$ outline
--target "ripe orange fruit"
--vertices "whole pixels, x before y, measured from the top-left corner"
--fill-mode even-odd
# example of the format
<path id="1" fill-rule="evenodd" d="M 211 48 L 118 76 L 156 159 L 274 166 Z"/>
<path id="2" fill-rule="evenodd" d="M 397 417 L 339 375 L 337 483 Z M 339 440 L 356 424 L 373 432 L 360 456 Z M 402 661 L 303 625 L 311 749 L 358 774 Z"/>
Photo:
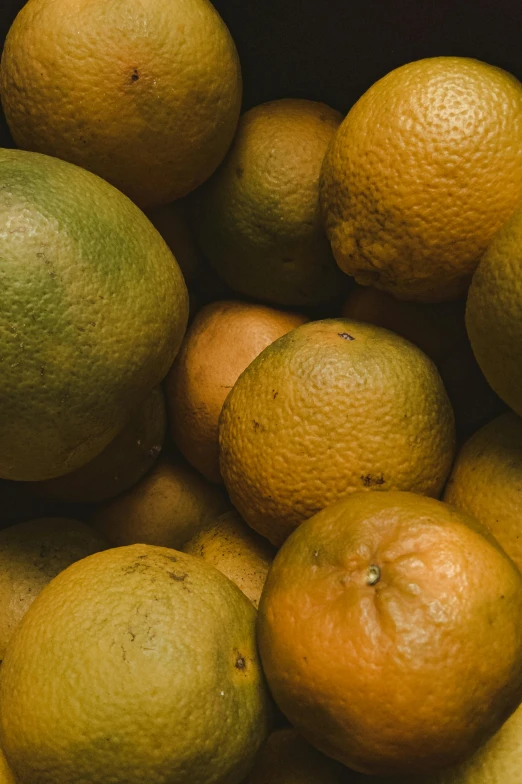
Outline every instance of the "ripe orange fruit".
<path id="1" fill-rule="evenodd" d="M 89 522 L 116 546 L 141 543 L 178 548 L 230 506 L 223 491 L 209 483 L 194 470 L 179 459 L 166 455 L 161 457 L 149 473 L 137 484 L 128 491 L 107 502 L 97 509 Z"/>
<path id="2" fill-rule="evenodd" d="M 3 107 L 12 134 L 19 147 L 69 160 L 105 178 L 143 207 L 167 203 L 188 193 L 213 173 L 229 147 L 237 125 L 241 101 L 241 71 L 236 49 L 226 26 L 208 0 L 129 0 L 123 5 L 117 0 L 29 0 L 15 19 L 6 40 L 1 63 L 0 86 Z"/>
<path id="3" fill-rule="evenodd" d="M 140 403 L 165 376 L 177 352 L 186 327 L 188 306 L 186 286 L 179 268 L 164 241 L 144 215 L 129 199 L 98 177 L 78 167 L 50 157 L 22 150 L 0 150 L 0 257 L 11 260 L 1 266 L 0 307 L 4 365 L 0 395 L 0 478 L 39 481 L 71 472 L 93 459 L 123 428 Z"/>
<path id="4" fill-rule="evenodd" d="M 522 238 L 522 208 L 520 208 L 495 236 L 483 257 L 474 276 L 467 300 L 466 323 L 471 344 L 476 358 L 488 382 L 498 394 L 512 409 L 522 416 L 522 371 L 521 367 L 522 347 L 522 293 L 520 281 Z"/>
<path id="5" fill-rule="evenodd" d="M 334 139 L 325 158 L 321 180 L 321 199 L 326 229 L 338 266 L 362 284 L 376 286 L 404 299 L 434 302 L 463 296 L 471 276 L 494 234 L 511 214 L 522 197 L 522 86 L 512 74 L 470 58 L 433 57 L 402 65 L 375 83 L 353 106 Z"/>
<path id="6" fill-rule="evenodd" d="M 493 420 L 478 431 L 465 443 L 457 457 L 444 493 L 444 500 L 478 519 L 488 529 L 522 571 L 522 420 L 512 411 Z"/>
<path id="7" fill-rule="evenodd" d="M 502 726 L 498 732 L 469 758 L 457 765 L 431 773 L 408 777 L 407 784 L 501 784 L 522 784 L 522 705 L 515 712 Z M 387 776 L 375 778 L 351 773 L 345 784 L 405 784 L 404 777 Z"/>
<path id="8" fill-rule="evenodd" d="M 502 412 L 506 407 L 486 381 L 475 359 L 466 332 L 464 316 L 465 304 L 463 300 L 444 303 L 424 303 L 399 300 L 382 290 L 356 285 L 346 299 L 342 311 L 343 317 L 375 324 L 391 330 L 414 343 L 433 359 L 437 365 L 455 414 L 456 429 L 459 440 L 466 439 L 481 426 Z"/>
<path id="9" fill-rule="evenodd" d="M 199 242 L 205 255 L 228 285 L 240 294 L 271 304 L 301 306 L 331 300 L 338 292 L 344 280 L 336 265 L 322 225 L 319 206 L 319 176 L 326 149 L 342 118 L 339 113 L 324 104 L 305 100 L 285 99 L 269 102 L 252 108 L 241 117 L 233 144 L 219 169 L 193 196 L 193 216 Z"/>
<path id="10" fill-rule="evenodd" d="M 236 584 L 257 608 L 268 571 L 275 555 L 275 551 L 265 539 L 254 532 L 241 518 L 234 509 L 220 515 L 208 523 L 183 545 L 181 549 L 185 552 L 201 558 L 214 566 Z"/>
<path id="11" fill-rule="evenodd" d="M 257 652 L 255 634 L 256 611 L 250 602 L 230 580 L 200 559 L 166 548 L 138 545 L 107 550 L 73 564 L 50 583 L 36 599 L 12 639 L 2 665 L 0 742 L 20 784 L 51 781 L 55 784 L 70 784 L 73 780 L 117 784 L 239 784 L 249 770 L 269 730 L 270 705 Z"/>
<path id="12" fill-rule="evenodd" d="M 218 421 L 224 401 L 239 376 L 256 356 L 273 341 L 307 321 L 307 317 L 261 305 L 228 300 L 209 304 L 198 312 L 186 333 L 179 355 L 167 377 L 166 390 L 170 425 L 173 439 L 187 460 L 211 482 L 222 483 L 219 466 Z"/>
<path id="13" fill-rule="evenodd" d="M 165 400 L 162 389 L 159 385 L 150 393 L 125 426 L 103 451 L 87 464 L 69 474 L 41 482 L 30 483 L 26 488 L 42 497 L 64 502 L 93 503 L 100 502 L 118 495 L 136 484 L 151 468 L 160 454 L 165 436 L 166 426 Z"/>
<path id="14" fill-rule="evenodd" d="M 55 518 L 41 518 L 20 523 L 0 531 L 0 664 L 11 637 L 30 606 L 44 587 L 57 575 L 74 562 L 108 547 L 108 540 L 89 526 L 76 520 L 57 517 Z"/>
<path id="15" fill-rule="evenodd" d="M 290 537 L 275 558 L 261 598 L 258 621 L 258 637 L 264 670 L 276 702 L 298 731 L 317 748 L 354 769 L 372 775 L 427 773 L 463 761 L 500 728 L 522 700 L 522 574 L 479 522 L 441 502 L 409 493 L 357 493 L 315 515 Z"/>
<path id="16" fill-rule="evenodd" d="M 246 522 L 276 545 L 280 545 L 295 527 L 324 507 L 357 490 L 410 490 L 435 497 L 440 493 L 450 469 L 454 450 L 454 418 L 445 389 L 433 362 L 415 346 L 383 328 L 348 320 L 331 319 L 304 324 L 271 344 L 247 367 L 230 392 L 223 407 L 219 431 L 221 471 L 232 502 Z"/>
<path id="17" fill-rule="evenodd" d="M 451 350 L 457 337 L 465 335 L 464 314 L 464 301 L 444 303 L 423 303 L 398 300 L 387 292 L 368 286 L 354 285 L 342 308 L 342 317 L 373 324 L 390 330 L 400 335 L 418 346 L 436 363 L 443 359 Z"/>

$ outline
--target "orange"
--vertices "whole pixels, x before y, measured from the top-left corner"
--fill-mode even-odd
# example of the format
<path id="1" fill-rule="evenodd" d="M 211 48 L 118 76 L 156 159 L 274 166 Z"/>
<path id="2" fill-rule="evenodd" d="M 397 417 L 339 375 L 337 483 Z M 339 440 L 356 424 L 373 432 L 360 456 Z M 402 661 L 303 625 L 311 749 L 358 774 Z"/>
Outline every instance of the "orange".
<path id="1" fill-rule="evenodd" d="M 241 71 L 236 49 L 226 26 L 208 0 L 130 0 L 123 5 L 117 0 L 29 0 L 15 19 L 6 40 L 1 63 L 0 88 L 3 108 L 12 134 L 18 147 L 62 158 L 102 176 L 143 207 L 165 204 L 187 194 L 213 173 L 229 147 L 237 125 L 241 100 Z"/>
<path id="2" fill-rule="evenodd" d="M 185 552 L 201 558 L 214 566 L 236 584 L 257 608 L 262 591 L 275 551 L 266 540 L 248 527 L 235 510 L 231 510 L 220 515 L 214 520 L 207 524 L 180 548 Z"/>
<path id="3" fill-rule="evenodd" d="M 335 761 L 324 756 L 309 744 L 292 728 L 284 728 L 276 731 L 271 734 L 257 759 L 254 768 L 243 784 L 348 784 L 347 774 L 349 772 Z"/>
<path id="4" fill-rule="evenodd" d="M 382 290 L 356 285 L 346 299 L 341 316 L 370 323 L 387 328 L 416 344 L 435 361 L 454 409 L 457 433 L 460 440 L 465 439 L 481 426 L 502 412 L 505 406 L 486 381 L 474 357 L 466 332 L 464 317 L 465 302 L 461 300 L 448 303 L 423 303 L 399 300 Z"/>
<path id="5" fill-rule="evenodd" d="M 239 784 L 249 770 L 269 730 L 270 704 L 256 647 L 255 630 L 256 610 L 239 589 L 218 571 L 201 560 L 168 548 L 138 545 L 107 550 L 73 564 L 50 583 L 36 599 L 12 639 L 2 665 L 0 736 L 5 755 L 21 784 L 88 782 L 125 784 Z"/>
<path id="6" fill-rule="evenodd" d="M 232 145 L 220 168 L 193 196 L 193 218 L 198 240 L 206 257 L 229 286 L 240 294 L 275 305 L 300 306 L 331 300 L 337 293 L 344 280 L 336 265 L 322 225 L 319 206 L 319 176 L 326 149 L 342 118 L 339 113 L 324 104 L 300 99 L 282 99 L 255 106 L 242 116 Z"/>
<path id="7" fill-rule="evenodd" d="M 99 455 L 76 471 L 54 479 L 28 484 L 27 489 L 45 498 L 68 502 L 99 502 L 115 496 L 128 489 L 138 482 L 151 468 L 160 454 L 165 436 L 166 422 L 165 401 L 161 387 L 156 387 L 136 411 L 127 424 Z"/>
<path id="8" fill-rule="evenodd" d="M 266 582 L 259 609 L 258 636 L 264 670 L 276 702 L 298 731 L 317 748 L 354 769 L 372 775 L 428 773 L 465 760 L 501 727 L 522 699 L 522 574 L 479 521 L 441 502 L 410 493 L 390 492 L 386 493 L 358 493 L 326 509 L 302 525 L 287 541 L 276 557 Z"/>
<path id="9" fill-rule="evenodd" d="M 489 384 L 513 410 L 522 415 L 522 395 L 521 391 L 522 377 L 521 363 L 522 351 L 522 293 L 520 271 L 520 262 L 522 246 L 522 207 L 512 217 L 495 236 L 480 263 L 472 281 L 466 306 L 466 323 L 471 344 L 476 358 Z"/>
<path id="10" fill-rule="evenodd" d="M 460 764 L 436 772 L 407 777 L 407 784 L 522 784 L 522 705 L 515 712 L 492 738 L 482 746 L 470 757 Z M 345 784 L 406 784 L 403 776 L 370 777 L 351 773 Z"/>
<path id="11" fill-rule="evenodd" d="M 180 269 L 161 236 L 134 203 L 106 182 L 81 168 L 54 158 L 25 151 L 0 149 L 0 257 L 10 260 L 1 267 L 0 305 L 3 372 L 0 394 L 0 478 L 35 481 L 53 478 L 76 470 L 99 454 L 126 424 L 138 406 L 167 373 L 181 343 L 188 317 L 187 291 Z"/>
<path id="12" fill-rule="evenodd" d="M 56 517 L 54 518 L 41 518 L 17 524 L 0 531 L 0 663 L 4 655 L 7 645 L 19 623 L 38 594 L 54 577 L 74 562 L 94 553 L 107 548 L 109 544 L 107 539 L 87 525 L 76 520 Z"/>
<path id="13" fill-rule="evenodd" d="M 400 66 L 375 83 L 353 106 L 333 140 L 324 162 L 321 180 L 321 199 L 326 229 L 338 265 L 363 285 L 371 285 L 408 300 L 439 301 L 462 296 L 480 259 L 496 231 L 503 225 L 522 197 L 522 86 L 514 76 L 496 67 L 469 58 L 433 57 Z"/>
<path id="14" fill-rule="evenodd" d="M 273 341 L 307 321 L 304 316 L 257 304 L 227 300 L 209 304 L 198 312 L 186 333 L 178 358 L 167 377 L 166 390 L 171 431 L 174 440 L 186 459 L 210 481 L 218 483 L 222 482 L 219 466 L 218 445 L 218 421 L 224 401 L 239 376 L 256 356 Z"/>
<path id="15" fill-rule="evenodd" d="M 401 301 L 384 291 L 368 286 L 355 285 L 349 294 L 342 308 L 342 317 L 374 324 L 395 332 L 415 344 L 437 363 L 448 355 L 457 339 L 465 335 L 464 314 L 464 302 L 438 303 L 425 303 Z"/>
<path id="16" fill-rule="evenodd" d="M 148 475 L 128 491 L 102 505 L 96 511 L 89 521 L 116 546 L 140 543 L 179 548 L 188 540 L 230 506 L 223 492 L 209 483 L 194 470 L 179 459 L 165 455 L 159 459 Z"/>
<path id="17" fill-rule="evenodd" d="M 246 522 L 276 545 L 280 545 L 296 526 L 326 506 L 355 491 L 409 490 L 436 497 L 441 491 L 451 467 L 455 439 L 453 414 L 441 379 L 432 361 L 410 342 L 380 327 L 343 319 L 330 319 L 302 325 L 273 343 L 258 356 L 240 376 L 224 403 L 219 430 L 221 471 L 231 500 Z"/>
<path id="18" fill-rule="evenodd" d="M 512 411 L 495 419 L 476 432 L 463 446 L 456 459 L 444 493 L 444 500 L 478 519 L 488 529 L 522 571 L 522 420 Z"/>

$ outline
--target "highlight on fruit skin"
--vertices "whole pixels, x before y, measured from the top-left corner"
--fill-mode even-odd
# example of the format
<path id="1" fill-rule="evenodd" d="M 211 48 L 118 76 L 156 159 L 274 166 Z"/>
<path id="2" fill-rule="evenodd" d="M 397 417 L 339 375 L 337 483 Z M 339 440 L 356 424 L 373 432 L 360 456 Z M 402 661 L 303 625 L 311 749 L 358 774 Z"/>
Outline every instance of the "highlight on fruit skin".
<path id="1" fill-rule="evenodd" d="M 455 446 L 454 416 L 444 386 L 433 362 L 414 345 L 388 330 L 346 319 L 326 319 L 299 326 L 270 345 L 244 370 L 228 394 L 219 421 L 220 469 L 232 503 L 248 524 L 278 547 L 297 526 L 323 508 L 355 491 L 407 490 L 436 497 L 441 492 L 451 467 Z"/>
<path id="2" fill-rule="evenodd" d="M 451 300 L 464 296 L 476 267 L 496 232 L 515 210 L 522 196 L 522 85 L 511 73 L 472 58 L 440 56 L 422 59 L 398 67 L 373 84 L 349 111 L 327 152 L 322 168 L 320 194 L 324 223 L 338 265 L 359 283 L 382 289 L 402 299 L 429 302 Z"/>
<path id="3" fill-rule="evenodd" d="M 405 492 L 359 493 L 328 507 L 301 525 L 288 539 L 275 557 L 262 595 L 258 616 L 258 640 L 265 674 L 274 699 L 287 718 L 306 739 L 324 753 L 367 775 L 421 776 L 463 762 L 496 733 L 520 704 L 522 693 L 522 574 L 485 527 L 473 518 L 437 500 Z"/>
<path id="4" fill-rule="evenodd" d="M 19 147 L 61 158 L 91 171 L 112 183 L 143 208 L 166 204 L 189 193 L 211 175 L 225 155 L 234 135 L 240 111 L 242 92 L 241 68 L 235 45 L 223 20 L 209 0 L 127 0 L 123 5 L 116 0 L 29 0 L 19 12 L 5 40 L 0 71 L 0 89 L 2 104 L 11 133 Z"/>

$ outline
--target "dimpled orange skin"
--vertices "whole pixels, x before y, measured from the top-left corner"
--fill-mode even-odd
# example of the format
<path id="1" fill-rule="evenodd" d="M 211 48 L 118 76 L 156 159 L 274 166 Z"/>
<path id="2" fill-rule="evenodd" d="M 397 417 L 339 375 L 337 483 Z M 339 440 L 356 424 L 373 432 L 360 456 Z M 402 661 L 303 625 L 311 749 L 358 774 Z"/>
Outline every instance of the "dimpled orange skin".
<path id="1" fill-rule="evenodd" d="M 346 318 L 372 323 L 395 332 L 416 345 L 437 363 L 450 353 L 457 341 L 466 334 L 464 322 L 464 301 L 430 304 L 401 301 L 381 290 L 371 287 L 355 285 L 349 294 L 343 306 L 341 315 Z"/>
<path id="2" fill-rule="evenodd" d="M 231 300 L 210 303 L 198 312 L 186 333 L 178 357 L 167 376 L 166 391 L 172 437 L 187 460 L 211 482 L 223 483 L 219 468 L 218 423 L 223 404 L 230 390 L 241 373 L 260 352 L 276 339 L 307 321 L 305 316 L 261 305 Z"/>
<path id="3" fill-rule="evenodd" d="M 221 277 L 233 290 L 266 303 L 287 306 L 302 306 L 329 301 L 337 295 L 344 282 L 335 261 L 322 224 L 319 202 L 319 181 L 322 163 L 328 146 L 343 117 L 339 113 L 323 103 L 301 99 L 281 99 L 255 106 L 241 116 L 233 143 L 223 163 L 212 177 L 193 195 L 193 217 L 197 239 L 205 255 Z"/>
<path id="4" fill-rule="evenodd" d="M 442 382 L 433 362 L 414 345 L 383 328 L 344 319 L 330 319 L 302 325 L 278 340 L 262 352 L 241 375 L 224 403 L 219 430 L 221 472 L 232 502 L 247 523 L 277 546 L 304 520 L 348 494 L 358 490 L 409 490 L 437 497 L 451 468 L 455 441 L 453 413 Z"/>
<path id="5" fill-rule="evenodd" d="M 481 521 L 488 529 L 522 571 L 522 420 L 512 411 L 495 419 L 476 432 L 464 445 L 456 459 L 444 493 L 444 500 Z"/>
<path id="6" fill-rule="evenodd" d="M 430 774 L 408 777 L 407 784 L 522 784 L 522 704 L 493 737 L 462 763 Z M 361 774 L 352 774 L 344 784 L 405 784 L 405 779 L 401 776 L 370 778 Z"/>
<path id="7" fill-rule="evenodd" d="M 240 784 L 269 730 L 270 705 L 256 647 L 255 632 L 256 611 L 238 587 L 204 561 L 168 548 L 137 545 L 112 549 L 75 563 L 51 582 L 35 600 L 13 638 L 2 664 L 0 738 L 3 750 L 21 784 L 186 784 Z"/>
<path id="8" fill-rule="evenodd" d="M 522 697 L 522 576 L 515 565 L 477 521 L 441 502 L 408 493 L 358 493 L 327 509 L 300 526 L 276 556 L 261 599 L 258 620 L 258 637 L 263 665 L 273 697 L 288 718 L 310 743 L 353 769 L 373 775 L 427 773 L 465 759 L 495 733 L 517 707 Z"/>
<path id="9" fill-rule="evenodd" d="M 521 274 L 522 224 L 522 208 L 519 208 L 496 235 L 480 262 L 471 284 L 466 306 L 466 325 L 472 348 L 478 363 L 488 382 L 498 395 L 518 414 L 522 416 L 522 296 L 520 282 Z"/>
<path id="10" fill-rule="evenodd" d="M 237 52 L 228 30 L 211 3 L 206 0 L 82 0 L 29 0 L 17 17 L 7 37 L 2 59 L 0 83 L 2 103 L 12 135 L 19 147 L 66 159 L 107 179 L 143 207 L 165 204 L 188 193 L 211 175 L 227 151 L 237 125 L 241 100 L 241 73 Z"/>
<path id="11" fill-rule="evenodd" d="M 321 181 L 321 201 L 326 228 L 338 266 L 362 284 L 384 289 L 404 300 L 437 301 L 456 298 L 464 294 L 472 274 L 495 232 L 502 226 L 522 197 L 522 87 L 516 78 L 500 69 L 470 58 L 439 57 L 420 60 L 399 67 L 374 84 L 352 108 L 330 146 L 323 165 Z"/>

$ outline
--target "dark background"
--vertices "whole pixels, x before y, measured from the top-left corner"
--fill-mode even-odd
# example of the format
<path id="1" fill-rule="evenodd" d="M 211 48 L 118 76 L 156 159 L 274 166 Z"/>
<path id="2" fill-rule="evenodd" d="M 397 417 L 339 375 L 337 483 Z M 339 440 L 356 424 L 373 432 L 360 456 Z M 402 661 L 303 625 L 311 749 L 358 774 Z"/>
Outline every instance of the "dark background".
<path id="1" fill-rule="evenodd" d="M 303 97 L 326 102 L 344 113 L 374 81 L 398 65 L 423 57 L 439 55 L 455 55 L 476 57 L 509 70 L 522 80 L 522 0 L 430 0 L 278 0 L 215 0 L 214 4 L 228 25 L 238 48 L 243 68 L 245 108 L 267 100 L 284 97 Z M 22 0 L 0 0 L 0 45 L 18 9 L 23 5 Z M 0 120 L 0 146 L 12 145 L 2 116 Z"/>

